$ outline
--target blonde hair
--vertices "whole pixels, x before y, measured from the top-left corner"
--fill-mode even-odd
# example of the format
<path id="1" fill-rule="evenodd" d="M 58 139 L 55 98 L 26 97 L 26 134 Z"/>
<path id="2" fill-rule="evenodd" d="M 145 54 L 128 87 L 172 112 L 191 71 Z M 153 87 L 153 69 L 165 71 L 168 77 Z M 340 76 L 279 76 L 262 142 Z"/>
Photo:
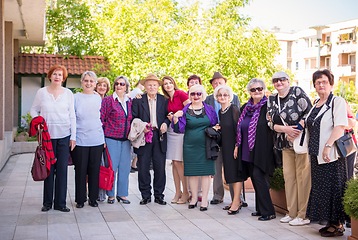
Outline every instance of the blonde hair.
<path id="1" fill-rule="evenodd" d="M 205 89 L 203 85 L 193 85 L 189 90 L 189 96 L 190 98 L 190 94 L 193 92 L 202 92 L 202 101 L 206 101 L 205 100 L 207 96 L 206 90 Z"/>
<path id="2" fill-rule="evenodd" d="M 110 90 L 110 82 L 108 78 L 106 77 L 101 77 L 97 79 L 97 83 L 96 86 L 95 91 L 97 91 L 97 87 L 99 85 L 97 84 L 106 83 L 107 87 L 106 93 L 104 94 L 107 94 Z"/>

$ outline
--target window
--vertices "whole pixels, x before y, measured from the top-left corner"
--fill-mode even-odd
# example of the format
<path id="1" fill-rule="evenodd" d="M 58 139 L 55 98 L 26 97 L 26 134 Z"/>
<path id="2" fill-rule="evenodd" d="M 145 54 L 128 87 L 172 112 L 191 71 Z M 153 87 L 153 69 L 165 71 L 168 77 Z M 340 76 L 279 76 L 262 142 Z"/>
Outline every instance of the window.
<path id="1" fill-rule="evenodd" d="M 296 62 L 296 70 L 300 69 L 299 68 L 299 62 Z"/>
<path id="2" fill-rule="evenodd" d="M 288 69 L 292 69 L 292 61 L 287 61 L 287 67 Z"/>
<path id="3" fill-rule="evenodd" d="M 326 42 L 332 42 L 330 40 L 330 36 L 327 36 L 326 38 Z"/>
<path id="4" fill-rule="evenodd" d="M 310 69 L 309 60 L 310 59 L 305 59 L 305 69 Z"/>
<path id="5" fill-rule="evenodd" d="M 330 69 L 331 62 L 331 58 L 330 57 L 326 57 L 325 60 L 325 68 Z"/>
<path id="6" fill-rule="evenodd" d="M 291 58 L 292 45 L 292 41 L 287 41 L 287 57 L 290 58 Z"/>
<path id="7" fill-rule="evenodd" d="M 348 64 L 351 65 L 355 65 L 356 61 L 356 55 L 355 54 L 352 54 L 348 55 Z"/>
<path id="8" fill-rule="evenodd" d="M 311 69 L 313 69 L 317 68 L 316 58 L 311 58 L 313 59 L 309 59 L 311 60 L 311 65 L 310 63 Z"/>

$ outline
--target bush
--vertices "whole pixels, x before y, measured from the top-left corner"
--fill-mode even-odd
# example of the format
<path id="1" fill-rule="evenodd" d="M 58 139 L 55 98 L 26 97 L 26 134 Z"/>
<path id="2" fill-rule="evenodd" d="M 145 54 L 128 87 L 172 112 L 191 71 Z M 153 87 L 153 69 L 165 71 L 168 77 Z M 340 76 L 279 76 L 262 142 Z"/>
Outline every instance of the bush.
<path id="1" fill-rule="evenodd" d="M 354 219 L 358 219 L 358 179 L 353 179 L 353 178 L 347 183 L 347 187 L 344 194 L 343 201 L 344 209 L 347 215 L 354 218 Z"/>
<path id="2" fill-rule="evenodd" d="M 283 169 L 281 166 L 280 168 L 276 168 L 272 177 L 271 176 L 269 181 L 270 183 L 270 188 L 276 191 L 284 190 L 285 188 L 285 183 L 283 173 Z"/>

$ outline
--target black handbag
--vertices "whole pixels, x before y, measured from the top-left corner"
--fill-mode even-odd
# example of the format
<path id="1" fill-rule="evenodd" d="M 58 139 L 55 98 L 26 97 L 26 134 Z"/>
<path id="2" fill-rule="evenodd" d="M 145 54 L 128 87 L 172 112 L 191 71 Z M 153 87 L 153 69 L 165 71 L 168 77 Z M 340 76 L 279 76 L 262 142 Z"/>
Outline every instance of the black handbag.
<path id="1" fill-rule="evenodd" d="M 345 132 L 345 134 L 334 142 L 335 145 L 339 154 L 340 158 L 344 158 L 356 151 L 356 147 L 354 141 L 353 142 L 353 137 L 351 132 Z M 334 97 L 332 100 L 332 116 L 333 126 L 334 124 L 334 118 L 333 114 L 334 104 Z"/>

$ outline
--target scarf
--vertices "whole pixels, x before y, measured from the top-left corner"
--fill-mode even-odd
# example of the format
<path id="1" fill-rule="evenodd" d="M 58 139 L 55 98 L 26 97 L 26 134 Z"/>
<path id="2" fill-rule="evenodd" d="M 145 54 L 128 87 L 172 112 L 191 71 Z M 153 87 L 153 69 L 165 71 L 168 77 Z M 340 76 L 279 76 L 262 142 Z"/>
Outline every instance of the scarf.
<path id="1" fill-rule="evenodd" d="M 145 137 L 146 144 L 147 143 L 152 143 L 153 134 L 152 130 L 153 130 L 152 126 L 149 122 L 149 127 L 147 124 L 146 129 L 147 129 L 151 131 L 144 133 Z"/>
<path id="2" fill-rule="evenodd" d="M 249 150 L 250 152 L 254 148 L 256 135 L 256 129 L 259 116 L 261 108 L 267 101 L 267 97 L 265 95 L 260 101 L 258 104 L 254 105 L 253 100 L 254 99 L 250 98 L 245 107 L 239 119 L 237 127 L 237 133 L 238 131 L 237 138 L 237 146 L 241 145 L 242 136 L 241 131 L 241 125 L 248 111 L 249 112 L 254 112 L 249 124 L 248 135 L 248 142 Z"/>
<path id="3" fill-rule="evenodd" d="M 30 125 L 29 136 L 33 136 L 38 133 L 38 124 L 43 129 L 42 134 L 42 147 L 45 151 L 46 162 L 46 166 L 49 174 L 51 167 L 51 165 L 55 163 L 56 161 L 54 154 L 52 143 L 48 131 L 47 125 L 43 117 L 39 116 L 36 117 L 34 117 L 30 123 Z M 39 141 L 39 137 L 38 135 L 38 139 Z"/>

